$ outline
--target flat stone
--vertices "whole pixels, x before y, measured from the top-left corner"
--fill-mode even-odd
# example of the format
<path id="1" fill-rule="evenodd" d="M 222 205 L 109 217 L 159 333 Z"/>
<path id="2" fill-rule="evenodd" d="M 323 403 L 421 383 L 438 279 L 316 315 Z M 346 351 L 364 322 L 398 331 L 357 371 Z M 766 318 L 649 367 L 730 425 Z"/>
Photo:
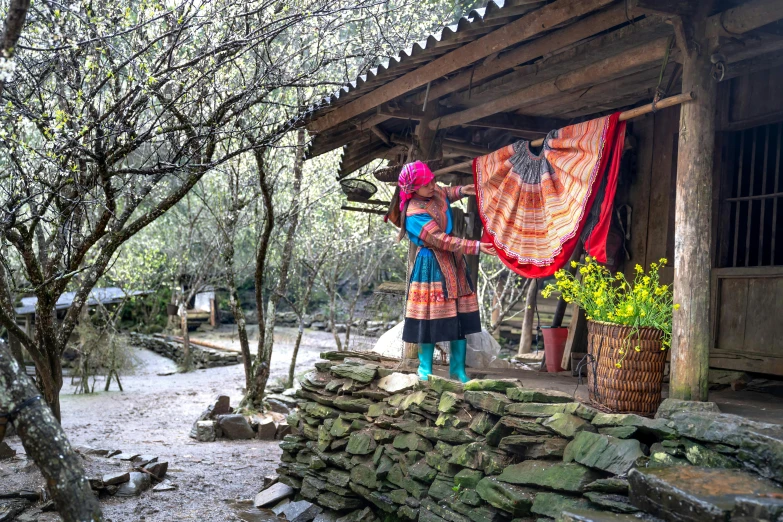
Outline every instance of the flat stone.
<path id="1" fill-rule="evenodd" d="M 522 402 L 520 403 L 513 403 L 506 406 L 505 415 L 514 415 L 522 417 L 532 417 L 536 418 L 543 417 L 549 417 L 556 414 L 571 413 L 575 412 L 579 403 L 542 403 Z"/>
<path id="2" fill-rule="evenodd" d="M 593 418 L 592 423 L 596 428 L 623 427 L 636 427 L 640 433 L 652 435 L 660 439 L 669 439 L 677 436 L 677 432 L 673 427 L 669 426 L 670 422 L 666 419 L 650 419 L 633 414 L 615 414 L 599 413 Z"/>
<path id="3" fill-rule="evenodd" d="M 464 489 L 475 489 L 479 481 L 484 478 L 484 474 L 480 470 L 463 469 L 454 476 L 454 485 Z"/>
<path id="4" fill-rule="evenodd" d="M 564 413 L 556 413 L 541 424 L 556 434 L 568 439 L 574 438 L 576 434 L 584 431 L 593 432 L 597 432 L 597 429 L 587 421 L 577 416 Z"/>
<path id="5" fill-rule="evenodd" d="M 442 441 L 454 444 L 463 444 L 475 441 L 477 437 L 467 430 L 451 428 L 449 427 L 421 427 L 416 429 L 416 433 L 430 440 L 437 441 Z"/>
<path id="6" fill-rule="evenodd" d="M 372 403 L 371 399 L 363 398 L 358 398 L 345 396 L 341 396 L 334 399 L 333 403 L 335 407 L 348 412 L 366 413 Z"/>
<path id="7" fill-rule="evenodd" d="M 626 439 L 633 438 L 636 433 L 637 433 L 638 429 L 633 426 L 624 426 L 620 427 L 599 428 L 598 433 L 610 436 L 621 439 Z"/>
<path id="8" fill-rule="evenodd" d="M 669 419 L 673 414 L 685 412 L 698 413 L 710 412 L 713 413 L 720 413 L 719 407 L 713 402 L 707 402 L 691 401 L 667 398 L 659 406 L 655 416 L 656 419 L 660 418 Z"/>
<path id="9" fill-rule="evenodd" d="M 366 465 L 357 465 L 350 470 L 350 480 L 354 483 L 358 484 L 370 489 L 375 489 L 379 486 L 374 467 Z"/>
<path id="10" fill-rule="evenodd" d="M 567 403 L 574 402 L 574 398 L 570 395 L 561 391 L 516 387 L 518 388 L 511 387 L 505 390 L 507 395 L 512 401 L 522 402 L 545 403 Z"/>
<path id="11" fill-rule="evenodd" d="M 256 434 L 258 439 L 263 440 L 275 440 L 277 433 L 277 426 L 272 418 L 264 418 L 259 421 Z"/>
<path id="12" fill-rule="evenodd" d="M 432 484 L 427 492 L 428 496 L 440 501 L 454 496 L 455 494 L 453 480 L 448 480 L 443 477 L 437 477 Z"/>
<path id="13" fill-rule="evenodd" d="M 501 452 L 492 451 L 485 443 L 478 442 L 467 444 L 454 447 L 452 454 L 448 461 L 448 463 L 457 465 L 473 469 L 483 470 L 486 475 L 498 474 L 510 461 L 509 456 Z"/>
<path id="14" fill-rule="evenodd" d="M 399 408 L 403 410 L 407 410 L 413 405 L 419 405 L 423 403 L 427 398 L 426 392 L 422 391 L 416 391 L 418 392 L 411 393 L 402 397 L 400 401 L 396 404 Z M 389 404 L 394 405 L 390 399 Z"/>
<path id="15" fill-rule="evenodd" d="M 498 481 L 496 477 L 486 477 L 479 482 L 476 488 L 477 492 L 482 499 L 491 505 L 508 513 L 516 517 L 529 516 L 536 492 L 530 489 Z"/>
<path id="16" fill-rule="evenodd" d="M 520 387 L 521 383 L 515 379 L 473 379 L 464 384 L 464 391 L 480 391 L 507 392 L 508 389 Z"/>
<path id="17" fill-rule="evenodd" d="M 354 455 L 366 455 L 372 453 L 377 448 L 377 444 L 370 432 L 356 432 L 351 434 L 346 449 L 347 453 Z"/>
<path id="18" fill-rule="evenodd" d="M 103 475 L 101 480 L 104 485 L 118 485 L 130 481 L 130 472 L 121 472 L 117 473 L 107 474 Z"/>
<path id="19" fill-rule="evenodd" d="M 732 522 L 779 521 L 783 520 L 783 498 L 757 497 L 738 497 L 735 501 L 735 507 L 731 517 Z"/>
<path id="20" fill-rule="evenodd" d="M 115 495 L 118 497 L 128 497 L 137 496 L 150 487 L 151 483 L 150 477 L 148 474 L 139 472 L 130 472 L 128 481 L 121 484 Z"/>
<path id="21" fill-rule="evenodd" d="M 585 487 L 585 491 L 593 492 L 628 495 L 629 491 L 629 484 L 627 480 L 615 477 L 600 479 L 589 484 Z"/>
<path id="22" fill-rule="evenodd" d="M 351 425 L 352 421 L 348 421 L 341 418 L 338 418 L 334 420 L 328 433 L 333 437 L 339 438 L 344 437 L 349 434 L 352 430 Z"/>
<path id="23" fill-rule="evenodd" d="M 535 514 L 554 518 L 559 517 L 562 512 L 571 509 L 580 509 L 587 508 L 591 506 L 590 502 L 586 499 L 567 496 L 555 493 L 543 492 L 536 493 L 535 499 L 531 508 L 531 512 Z"/>
<path id="24" fill-rule="evenodd" d="M 460 399 L 455 393 L 451 392 L 443 392 L 441 395 L 440 400 L 438 404 L 438 411 L 444 413 L 452 413 L 457 411 L 457 407 Z"/>
<path id="25" fill-rule="evenodd" d="M 413 496 L 418 499 L 423 498 L 427 493 L 429 486 L 410 477 L 403 474 L 401 467 L 396 463 L 389 472 L 386 479 L 391 483 L 406 490 Z"/>
<path id="26" fill-rule="evenodd" d="M 469 489 L 463 490 L 459 492 L 459 501 L 464 504 L 472 506 L 478 506 L 482 504 L 482 500 L 475 489 Z"/>
<path id="27" fill-rule="evenodd" d="M 670 520 L 676 520 L 684 522 L 723 522 L 727 520 L 735 506 L 736 498 L 742 496 L 758 497 L 764 495 L 783 496 L 783 490 L 771 482 L 743 471 L 713 469 L 690 467 L 672 467 L 655 469 L 635 469 L 630 472 L 629 477 L 632 504 L 645 512 Z"/>
<path id="28" fill-rule="evenodd" d="M 152 492 L 163 492 L 172 491 L 177 489 L 176 485 L 167 480 L 164 480 L 152 488 Z"/>
<path id="29" fill-rule="evenodd" d="M 451 503 L 451 506 L 454 510 L 468 517 L 474 522 L 503 522 L 508 520 L 508 515 L 489 505 L 478 505 L 484 502 L 476 492 L 471 490 L 461 492 L 460 499 L 467 495 L 466 494 L 471 493 L 478 498 L 478 504 L 468 504 L 463 501 Z"/>
<path id="30" fill-rule="evenodd" d="M 308 416 L 318 419 L 337 418 L 340 412 L 334 408 L 314 402 L 308 402 L 304 409 Z"/>
<path id="31" fill-rule="evenodd" d="M 326 510 L 316 515 L 312 522 L 336 522 L 339 517 L 339 513 L 332 510 Z"/>
<path id="32" fill-rule="evenodd" d="M 424 499 L 421 503 L 421 512 L 426 511 L 433 513 L 442 519 L 448 522 L 470 522 L 470 519 L 454 511 L 436 503 L 428 499 Z"/>
<path id="33" fill-rule="evenodd" d="M 464 387 L 462 383 L 458 381 L 442 378 L 432 374 L 427 382 L 429 388 L 439 394 L 448 391 L 460 394 L 464 392 Z"/>
<path id="34" fill-rule="evenodd" d="M 432 445 L 430 441 L 420 435 L 413 433 L 408 433 L 402 434 L 396 436 L 393 442 L 393 447 L 402 450 L 428 452 L 432 450 Z"/>
<path id="35" fill-rule="evenodd" d="M 226 395 L 218 395 L 215 400 L 214 404 L 211 408 L 211 413 L 212 419 L 219 415 L 228 414 L 232 412 L 232 408 L 230 406 L 230 397 Z"/>
<path id="36" fill-rule="evenodd" d="M 123 453 L 125 452 L 114 455 L 112 458 L 117 460 L 126 461 L 132 461 L 138 457 L 139 457 L 139 454 L 131 453 Z"/>
<path id="37" fill-rule="evenodd" d="M 279 482 L 258 493 L 254 500 L 254 506 L 260 508 L 268 506 L 276 503 L 291 496 L 295 493 L 294 489 L 285 484 Z"/>
<path id="38" fill-rule="evenodd" d="M 628 472 L 635 463 L 638 458 L 644 456 L 639 440 L 634 439 L 624 440 L 581 430 L 566 448 L 563 459 L 565 463 L 574 461 L 589 467 L 603 470 L 616 475 L 622 475 Z"/>
<path id="39" fill-rule="evenodd" d="M 375 516 L 368 506 L 363 509 L 353 511 L 342 517 L 337 519 L 336 522 L 370 522 L 375 520 Z"/>
<path id="40" fill-rule="evenodd" d="M 527 460 L 520 463 L 506 467 L 498 477 L 498 481 L 521 485 L 532 486 L 571 493 L 579 493 L 583 491 L 586 485 L 602 477 L 599 473 L 579 464 L 531 460 Z"/>
<path id="41" fill-rule="evenodd" d="M 524 457 L 528 459 L 541 459 L 562 457 L 569 441 L 565 439 L 547 436 L 511 435 L 501 439 L 498 447 L 502 451 L 513 453 Z"/>
<path id="42" fill-rule="evenodd" d="M 290 522 L 310 522 L 319 514 L 323 511 L 323 508 L 306 500 L 301 500 L 296 502 L 290 502 L 283 507 L 281 514 L 284 518 Z"/>
<path id="43" fill-rule="evenodd" d="M 468 426 L 469 422 L 459 416 L 451 414 L 445 413 L 441 413 L 436 420 L 435 425 L 439 427 L 452 428 L 462 428 Z"/>
<path id="44" fill-rule="evenodd" d="M 409 476 L 414 479 L 427 484 L 431 484 L 435 479 L 438 473 L 435 469 L 428 465 L 425 460 L 420 460 L 409 467 L 408 472 Z"/>
<path id="45" fill-rule="evenodd" d="M 390 393 L 396 393 L 415 388 L 419 381 L 417 375 L 405 373 L 394 373 L 381 378 L 377 384 L 378 388 Z"/>
<path id="46" fill-rule="evenodd" d="M 339 469 L 331 468 L 326 471 L 327 472 L 323 475 L 328 482 L 340 487 L 346 487 L 350 480 L 350 473 Z"/>
<path id="47" fill-rule="evenodd" d="M 511 400 L 505 395 L 496 392 L 486 391 L 466 391 L 464 394 L 465 401 L 475 408 L 490 413 L 497 415 L 503 415 L 506 406 L 511 404 Z"/>
<path id="48" fill-rule="evenodd" d="M 495 426 L 498 421 L 498 417 L 485 412 L 478 412 L 473 418 L 469 426 L 471 430 L 480 435 L 485 435 Z"/>
<path id="49" fill-rule="evenodd" d="M 662 522 L 661 519 L 644 514 L 621 514 L 591 509 L 566 509 L 558 517 L 558 522 Z"/>
<path id="50" fill-rule="evenodd" d="M 627 495 L 601 493 L 595 492 L 587 492 L 583 495 L 594 504 L 608 510 L 620 513 L 633 513 L 639 510 L 631 504 Z"/>
<path id="51" fill-rule="evenodd" d="M 740 463 L 734 459 L 702 445 L 686 439 L 682 441 L 684 449 L 684 456 L 692 465 L 711 468 L 720 468 L 731 469 L 740 467 Z"/>
<path id="52" fill-rule="evenodd" d="M 331 372 L 336 375 L 363 383 L 369 383 L 373 381 L 377 374 L 377 366 L 373 365 L 361 365 L 347 364 L 343 363 L 331 367 Z"/>
<path id="53" fill-rule="evenodd" d="M 756 471 L 762 476 L 783 482 L 783 426 L 752 421 L 735 415 L 708 413 L 695 414 L 686 412 L 672 414 L 671 419 L 675 424 L 680 435 L 697 441 L 738 447 L 737 458 L 747 467 Z"/>
<path id="54" fill-rule="evenodd" d="M 158 461 L 159 457 L 155 455 L 139 455 L 132 461 L 135 466 L 142 467 L 148 464 L 153 463 Z"/>
<path id="55" fill-rule="evenodd" d="M 254 438 L 255 434 L 247 420 L 243 415 L 237 414 L 229 414 L 225 415 L 221 415 L 217 417 L 218 423 L 224 437 L 233 440 L 245 440 Z"/>
<path id="56" fill-rule="evenodd" d="M 168 470 L 168 462 L 164 461 L 158 462 L 152 462 L 145 465 L 142 468 L 149 473 L 158 480 L 162 480 L 165 476 Z"/>
<path id="57" fill-rule="evenodd" d="M 500 425 L 518 433 L 524 435 L 538 435 L 551 436 L 552 431 L 538 423 L 527 419 L 508 415 L 502 417 L 499 422 Z M 497 425 L 492 429 L 500 429 Z"/>

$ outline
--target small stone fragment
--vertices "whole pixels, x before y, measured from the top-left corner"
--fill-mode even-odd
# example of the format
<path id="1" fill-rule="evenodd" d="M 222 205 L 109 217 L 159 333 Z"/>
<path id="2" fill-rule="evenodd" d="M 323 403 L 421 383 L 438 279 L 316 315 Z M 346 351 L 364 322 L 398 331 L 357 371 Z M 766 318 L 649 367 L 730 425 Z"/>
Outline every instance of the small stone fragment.
<path id="1" fill-rule="evenodd" d="M 619 513 L 633 513 L 639 510 L 631 504 L 627 495 L 609 494 L 594 492 L 588 492 L 583 495 L 590 500 L 594 504 L 608 510 Z"/>
<path id="2" fill-rule="evenodd" d="M 390 393 L 397 393 L 414 388 L 419 383 L 417 375 L 405 373 L 393 373 L 380 379 L 377 384 L 378 388 Z"/>
<path id="3" fill-rule="evenodd" d="M 257 494 L 254 500 L 254 507 L 261 508 L 271 505 L 291 496 L 295 493 L 294 489 L 285 484 L 279 482 L 273 485 Z"/>
<path id="4" fill-rule="evenodd" d="M 254 438 L 255 434 L 247 420 L 243 415 L 237 414 L 226 414 L 217 417 L 218 423 L 224 437 L 233 440 L 244 440 Z"/>
<path id="5" fill-rule="evenodd" d="M 103 475 L 102 480 L 103 484 L 108 485 L 118 485 L 130 481 L 130 472 L 121 472 L 119 473 L 107 474 Z"/>
<path id="6" fill-rule="evenodd" d="M 138 472 L 130 472 L 128 481 L 121 484 L 114 496 L 125 497 L 137 496 L 150 487 L 151 481 L 149 474 Z"/>

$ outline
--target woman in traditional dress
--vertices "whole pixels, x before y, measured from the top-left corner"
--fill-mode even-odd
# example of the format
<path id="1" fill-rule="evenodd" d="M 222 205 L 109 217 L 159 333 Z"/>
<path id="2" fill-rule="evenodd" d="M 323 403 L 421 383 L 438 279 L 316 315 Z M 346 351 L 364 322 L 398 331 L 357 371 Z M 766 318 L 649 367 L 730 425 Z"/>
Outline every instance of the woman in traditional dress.
<path id="1" fill-rule="evenodd" d="M 416 258 L 409 281 L 403 337 L 404 342 L 419 344 L 419 378 L 426 381 L 432 373 L 432 362 L 435 343 L 450 341 L 450 377 L 465 382 L 469 379 L 465 373 L 466 335 L 481 332 L 478 302 L 464 255 L 477 255 L 481 252 L 490 255 L 497 255 L 492 245 L 450 235 L 453 225 L 450 203 L 475 193 L 475 185 L 442 188 L 435 181 L 432 173 L 425 163 L 418 161 L 404 166 L 399 176 L 401 223 L 400 240 L 406 235 L 417 248 Z"/>

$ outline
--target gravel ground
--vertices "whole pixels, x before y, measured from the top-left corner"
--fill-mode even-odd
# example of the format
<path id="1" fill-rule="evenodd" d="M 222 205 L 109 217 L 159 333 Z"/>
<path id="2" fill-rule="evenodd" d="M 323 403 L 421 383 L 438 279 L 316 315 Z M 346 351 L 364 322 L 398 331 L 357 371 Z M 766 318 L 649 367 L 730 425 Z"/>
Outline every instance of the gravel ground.
<path id="1" fill-rule="evenodd" d="M 187 436 L 194 420 L 218 394 L 230 395 L 232 405 L 236 405 L 243 395 L 244 374 L 242 365 L 162 375 L 176 371 L 175 363 L 150 351 L 141 349 L 137 352 L 140 362 L 135 374 L 122 377 L 124 391 L 101 392 L 88 395 L 75 395 L 67 379 L 61 398 L 64 429 L 73 445 L 155 455 L 169 462 L 167 478 L 179 488 L 169 492 L 147 491 L 137 498 L 107 498 L 101 502 L 106 519 L 113 521 L 231 521 L 235 520 L 260 521 L 276 519 L 272 513 L 256 510 L 249 501 L 261 490 L 263 476 L 274 473 L 280 453 L 277 443 L 256 440 L 197 443 Z M 10 437 L 6 441 L 19 452 L 16 458 L 0 462 L 0 492 L 42 487 L 43 479 L 31 461 L 27 461 L 19 437 Z M 333 349 L 332 334 L 307 331 L 298 355 L 298 367 L 303 371 L 311 368 L 321 352 Z M 287 375 L 296 330 L 282 327 L 275 332 L 276 342 L 272 363 L 272 381 Z M 230 326 L 194 337 L 234 347 Z M 89 458 L 84 463 L 90 475 L 122 469 L 103 459 Z M 41 513 L 29 508 L 25 514 L 43 522 L 61 520 L 55 513 Z M 95 389 L 104 390 L 100 380 Z"/>

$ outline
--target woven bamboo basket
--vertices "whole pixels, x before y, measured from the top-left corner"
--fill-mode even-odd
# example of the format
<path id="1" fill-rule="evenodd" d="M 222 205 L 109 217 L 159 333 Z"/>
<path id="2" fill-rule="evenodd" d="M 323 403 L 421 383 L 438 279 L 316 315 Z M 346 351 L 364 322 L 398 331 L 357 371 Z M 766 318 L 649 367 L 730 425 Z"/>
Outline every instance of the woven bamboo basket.
<path id="1" fill-rule="evenodd" d="M 667 353 L 662 349 L 663 331 L 652 328 L 643 328 L 637 333 L 632 333 L 632 327 L 588 320 L 588 350 L 589 356 L 588 379 L 589 395 L 591 402 L 600 409 L 612 413 L 633 413 L 644 416 L 654 416 L 661 401 L 661 392 Z M 619 352 L 622 347 L 630 350 L 620 369 L 614 364 L 622 358 Z M 634 346 L 640 346 L 640 352 L 635 351 Z"/>

